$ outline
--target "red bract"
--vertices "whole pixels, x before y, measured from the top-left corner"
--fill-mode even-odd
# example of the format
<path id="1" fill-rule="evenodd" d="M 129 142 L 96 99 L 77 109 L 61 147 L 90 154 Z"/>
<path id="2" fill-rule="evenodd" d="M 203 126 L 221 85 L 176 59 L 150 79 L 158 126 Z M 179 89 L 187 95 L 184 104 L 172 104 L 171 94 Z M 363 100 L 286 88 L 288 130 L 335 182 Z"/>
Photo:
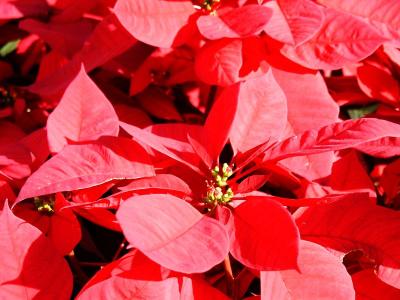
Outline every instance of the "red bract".
<path id="1" fill-rule="evenodd" d="M 129 242 L 153 260 L 170 269 L 186 273 L 201 272 L 206 271 L 224 259 L 228 252 L 229 244 L 228 236 L 221 224 L 211 218 L 204 216 L 191 206 L 180 199 L 171 196 L 154 194 L 154 195 L 132 197 L 123 203 L 117 213 L 117 217 Z"/>
<path id="2" fill-rule="evenodd" d="M 296 214 L 297 220 L 296 220 L 303 238 L 309 240 L 316 242 L 328 248 L 338 251 L 338 254 L 342 253 L 346 253 L 354 249 L 359 249 L 363 251 L 371 261 L 378 275 L 382 280 L 395 287 L 399 288 L 398 259 L 398 243 L 391 243 L 397 234 L 398 229 L 398 213 L 382 207 L 378 207 L 366 199 L 361 198 L 350 201 L 339 201 L 325 206 L 308 208 Z"/>
<path id="3" fill-rule="evenodd" d="M 338 258 L 331 254 L 324 248 L 314 243 L 302 241 L 300 245 L 299 262 L 299 271 L 291 270 L 287 271 L 261 272 L 261 294 L 264 299 L 288 299 L 288 297 L 295 297 L 298 299 L 309 299 L 328 298 L 334 295 L 338 299 L 355 299 L 355 294 L 350 276 Z"/>
<path id="4" fill-rule="evenodd" d="M 72 274 L 66 262 L 46 237 L 36 228 L 23 220 L 16 217 L 10 210 L 7 202 L 2 211 L 0 218 L 2 225 L 0 230 L 1 234 L 0 244 L 2 249 L 3 256 L 8 259 L 2 259 L 0 265 L 1 270 L 0 281 L 0 297 L 6 299 L 29 299 L 51 297 L 62 299 L 69 299 L 72 289 Z"/>
<path id="5" fill-rule="evenodd" d="M 115 179 L 131 179 L 151 176 L 154 175 L 154 170 L 146 153 L 138 144 L 126 138 L 108 137 L 103 137 L 100 140 L 84 144 L 68 145 L 59 153 L 40 167 L 27 181 L 21 190 L 18 197 L 19 201 L 32 197 L 60 192 L 86 188 L 90 187 Z"/>
<path id="6" fill-rule="evenodd" d="M 79 222 L 73 212 L 69 207 L 69 204 L 61 194 L 57 193 L 54 197 L 35 197 L 32 202 L 22 203 L 18 206 L 14 208 L 14 213 L 18 216 L 41 230 L 51 241 L 60 254 L 65 255 L 69 254 L 74 249 L 81 239 L 81 231 Z"/>
<path id="7" fill-rule="evenodd" d="M 4 253 L 0 262 L 0 299 L 11 299 L 222 299 L 399 299 L 400 242 L 398 215 L 399 206 L 400 102 L 399 4 L 397 0 L 250 0 L 0 0 L 0 210 L 0 244 Z"/>
<path id="8" fill-rule="evenodd" d="M 60 151 L 67 143 L 83 141 L 94 140 L 103 135 L 117 136 L 119 129 L 118 118 L 112 106 L 98 88 L 90 80 L 87 76 L 83 67 L 82 68 L 75 79 L 70 83 L 56 109 L 50 114 L 47 124 L 47 128 L 50 150 L 55 153 Z"/>

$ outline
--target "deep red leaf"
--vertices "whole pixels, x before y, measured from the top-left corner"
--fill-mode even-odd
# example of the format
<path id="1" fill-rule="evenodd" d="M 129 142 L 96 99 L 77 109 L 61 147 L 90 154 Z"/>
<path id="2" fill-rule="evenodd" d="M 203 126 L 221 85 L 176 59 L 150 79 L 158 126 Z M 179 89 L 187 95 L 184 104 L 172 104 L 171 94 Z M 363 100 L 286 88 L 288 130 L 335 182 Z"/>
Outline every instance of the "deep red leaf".
<path id="1" fill-rule="evenodd" d="M 47 14 L 49 8 L 45 0 L 17 0 L 19 1 L 11 0 L 5 0 L 0 2 L 0 19 L 4 20 L 11 19 L 16 19 L 25 17 L 30 16 L 42 16 Z"/>
<path id="2" fill-rule="evenodd" d="M 16 217 L 10 210 L 7 203 L 0 216 L 0 243 L 3 258 L 0 262 L 0 298 L 5 299 L 44 299 L 48 298 L 61 299 L 69 299 L 72 291 L 72 275 L 67 263 L 64 259 L 57 251 L 49 240 L 38 229 L 21 219 Z"/>
<path id="3" fill-rule="evenodd" d="M 234 209 L 234 232 L 232 237 L 231 252 L 234 257 L 246 266 L 259 270 L 276 270 L 293 269 L 297 268 L 297 261 L 299 242 L 299 233 L 289 212 L 283 206 L 276 202 L 268 199 L 254 199 L 251 201 L 246 201 Z"/>
<path id="4" fill-rule="evenodd" d="M 321 206 L 315 206 L 296 212 L 296 221 L 303 238 L 320 244 L 324 246 L 338 251 L 340 256 L 351 251 L 360 249 L 371 259 L 375 262 L 378 275 L 385 282 L 397 288 L 400 288 L 400 245 L 396 243 L 399 232 L 399 212 L 393 211 L 389 209 L 377 206 L 366 198 L 358 198 L 344 200 Z"/>
<path id="5" fill-rule="evenodd" d="M 396 300 L 400 298 L 400 290 L 393 287 L 381 281 L 376 275 L 373 269 L 367 269 L 358 272 L 352 275 L 352 278 L 357 297 L 357 300 L 380 299 L 384 294 L 385 300 Z"/>
<path id="6" fill-rule="evenodd" d="M 239 73 L 243 62 L 242 53 L 243 46 L 242 48 L 243 41 L 239 39 L 228 39 L 224 38 L 216 41 L 211 41 L 201 48 L 196 56 L 195 67 L 196 75 L 205 83 L 223 86 L 229 86 L 239 81 L 240 79 Z"/>

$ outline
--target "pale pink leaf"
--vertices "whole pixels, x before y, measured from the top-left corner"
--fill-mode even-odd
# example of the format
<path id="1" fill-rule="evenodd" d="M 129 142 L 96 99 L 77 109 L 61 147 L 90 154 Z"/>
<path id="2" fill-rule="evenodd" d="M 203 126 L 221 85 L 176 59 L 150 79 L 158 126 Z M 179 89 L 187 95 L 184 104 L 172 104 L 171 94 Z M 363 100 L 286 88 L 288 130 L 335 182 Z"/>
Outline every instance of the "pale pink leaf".
<path id="1" fill-rule="evenodd" d="M 287 138 L 292 135 L 301 133 L 307 130 L 318 128 L 338 121 L 339 107 L 329 94 L 328 89 L 322 77 L 319 73 L 313 74 L 297 74 L 283 71 L 277 69 L 273 69 L 274 76 L 287 98 L 288 112 L 288 119 L 286 131 Z M 295 157 L 284 160 L 281 163 L 292 171 L 310 180 L 328 176 L 334 159 L 333 151 L 326 153 L 301 157 Z M 305 89 L 309 92 L 304 93 Z"/>
<path id="2" fill-rule="evenodd" d="M 369 142 L 378 141 L 384 138 L 391 137 L 400 137 L 400 125 L 383 120 L 371 118 L 362 118 L 355 120 L 349 120 L 332 124 L 321 128 L 317 130 L 308 130 L 301 134 L 288 138 L 266 150 L 264 161 L 273 160 L 279 160 L 290 157 L 321 153 L 329 151 L 346 149 L 356 147 L 362 150 L 362 145 Z M 377 144 L 377 148 L 385 146 Z"/>
<path id="3" fill-rule="evenodd" d="M 70 141 L 76 141 L 95 140 L 103 135 L 118 136 L 119 124 L 118 118 L 111 104 L 97 86 L 91 80 L 82 67 L 78 74 L 67 88 L 60 102 L 56 108 L 50 115 L 47 122 L 47 128 L 49 145 L 52 152 L 58 152 Z"/>
<path id="4" fill-rule="evenodd" d="M 316 4 L 309 0 L 280 0 L 276 1 L 271 1 L 266 3 L 265 6 L 271 8 L 273 12 L 271 18 L 264 28 L 264 31 L 273 38 L 284 43 L 296 46 L 301 44 L 312 38 L 319 30 L 323 23 L 324 15 L 321 9 Z"/>
<path id="5" fill-rule="evenodd" d="M 260 77 L 246 80 L 240 84 L 239 93 L 237 100 L 237 107 L 235 117 L 232 124 L 229 137 L 233 148 L 235 152 L 244 152 L 270 139 L 274 141 L 279 140 L 286 126 L 287 112 L 287 105 L 285 95 L 274 78 L 271 69 L 268 73 Z"/>
<path id="6" fill-rule="evenodd" d="M 97 141 L 80 145 L 68 145 L 58 154 L 46 162 L 33 174 L 28 179 L 20 191 L 18 198 L 19 201 L 27 198 L 59 192 L 86 188 L 100 184 L 115 179 L 133 179 L 145 177 L 154 176 L 155 174 L 148 155 L 142 147 L 130 139 L 113 137 L 104 137 Z"/>
<path id="7" fill-rule="evenodd" d="M 229 38 L 237 38 L 250 36 L 259 34 L 271 16 L 271 10 L 266 7 L 258 5 L 250 4 L 230 10 L 224 14 L 220 15 L 205 15 L 200 17 L 197 21 L 197 25 L 200 32 L 203 36 L 211 40 L 215 40 L 226 37 Z"/>
<path id="8" fill-rule="evenodd" d="M 137 39 L 145 43 L 158 47 L 168 48 L 176 44 L 175 40 L 179 39 L 179 35 L 182 29 L 188 22 L 191 15 L 195 13 L 195 9 L 190 1 L 171 1 L 149 0 L 137 0 L 133 1 L 127 0 L 119 0 L 114 9 L 115 14 L 123 26 Z"/>
<path id="9" fill-rule="evenodd" d="M 297 47 L 287 45 L 282 48 L 283 54 L 292 60 L 308 68 L 315 69 L 338 69 L 348 64 L 357 62 L 365 58 L 374 52 L 386 39 L 379 34 L 373 27 L 359 19 L 347 14 L 342 14 L 329 9 L 325 10 L 325 20 L 319 32 L 313 38 Z"/>
<path id="10" fill-rule="evenodd" d="M 299 271 L 294 270 L 265 272 L 261 272 L 261 287 L 262 299 L 287 300 L 294 299 L 298 300 L 321 299 L 329 299 L 334 298 L 340 300 L 348 300 L 355 299 L 355 293 L 351 278 L 341 260 L 317 244 L 306 241 L 301 241 L 298 261 L 299 267 Z"/>
<path id="11" fill-rule="evenodd" d="M 172 270 L 187 273 L 205 272 L 223 260 L 228 253 L 229 247 L 228 236 L 222 224 L 215 220 L 203 215 L 183 200 L 170 195 L 154 194 L 133 197 L 123 202 L 117 212 L 117 216 L 126 237 L 132 246 L 138 249 L 151 259 L 163 266 Z"/>
<path id="12" fill-rule="evenodd" d="M 337 10 L 346 13 L 365 18 L 368 22 L 376 27 L 383 34 L 390 38 L 400 39 L 400 18 L 398 12 L 400 9 L 400 2 L 396 0 L 374 0 L 368 1 L 346 0 L 317 0 L 317 2 L 323 5 Z"/>

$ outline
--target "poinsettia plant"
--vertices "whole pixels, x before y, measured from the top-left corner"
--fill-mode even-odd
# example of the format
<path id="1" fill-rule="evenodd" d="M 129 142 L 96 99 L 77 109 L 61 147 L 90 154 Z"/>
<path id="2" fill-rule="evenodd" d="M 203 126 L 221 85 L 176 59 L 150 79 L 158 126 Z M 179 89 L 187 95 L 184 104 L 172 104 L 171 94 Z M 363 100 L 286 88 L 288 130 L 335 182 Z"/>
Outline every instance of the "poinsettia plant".
<path id="1" fill-rule="evenodd" d="M 137 0 L 3 0 L 0 4 L 0 243 L 4 255 L 0 262 L 0 299 L 274 299 L 400 299 L 400 233 L 399 196 L 400 114 L 400 2 L 392 0 Z"/>

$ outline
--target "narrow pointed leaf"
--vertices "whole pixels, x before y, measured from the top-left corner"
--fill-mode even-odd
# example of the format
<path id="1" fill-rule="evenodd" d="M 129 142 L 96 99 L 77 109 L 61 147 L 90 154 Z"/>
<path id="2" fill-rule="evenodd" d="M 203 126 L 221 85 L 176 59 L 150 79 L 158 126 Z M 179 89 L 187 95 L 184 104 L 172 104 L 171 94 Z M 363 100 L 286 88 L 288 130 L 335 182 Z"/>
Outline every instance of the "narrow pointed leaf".
<path id="1" fill-rule="evenodd" d="M 240 84 L 227 87 L 223 90 L 216 100 L 206 120 L 200 140 L 207 151 L 208 154 L 214 163 L 218 163 L 218 158 L 223 148 L 228 140 L 229 135 L 237 109 L 238 99 L 240 92 Z"/>
<path id="2" fill-rule="evenodd" d="M 64 191 L 69 191 L 91 187 L 115 179 L 133 179 L 154 176 L 154 170 L 152 166 L 148 155 L 143 148 L 133 141 L 125 138 L 105 137 L 97 141 L 79 145 L 68 145 L 62 151 L 42 165 L 26 182 L 19 193 L 18 200 Z"/>
<path id="3" fill-rule="evenodd" d="M 369 119 L 361 119 L 344 121 L 325 126 L 317 130 L 309 130 L 303 133 L 284 140 L 267 150 L 264 157 L 264 161 L 273 160 L 280 160 L 289 157 L 328 152 L 327 151 L 339 150 L 356 147 L 361 150 L 363 143 L 373 142 L 388 137 L 400 137 L 400 125 L 379 119 L 367 118 Z M 383 145 L 377 145 L 377 148 L 382 147 L 386 147 Z"/>

